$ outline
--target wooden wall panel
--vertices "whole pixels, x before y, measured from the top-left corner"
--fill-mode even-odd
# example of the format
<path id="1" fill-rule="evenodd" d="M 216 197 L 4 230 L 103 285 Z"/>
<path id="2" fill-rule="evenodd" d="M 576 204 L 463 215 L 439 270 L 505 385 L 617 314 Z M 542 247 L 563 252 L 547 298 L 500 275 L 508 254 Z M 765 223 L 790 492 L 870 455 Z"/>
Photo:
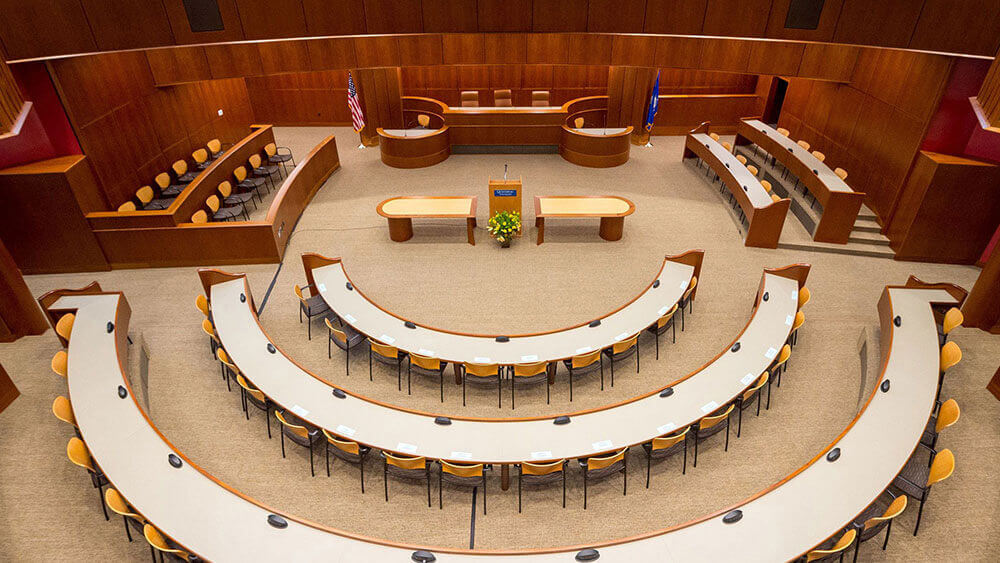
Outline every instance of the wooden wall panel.
<path id="1" fill-rule="evenodd" d="M 485 35 L 484 40 L 484 62 L 489 63 L 522 63 L 526 62 L 526 55 L 527 43 L 525 34 L 499 33 Z"/>
<path id="2" fill-rule="evenodd" d="M 258 48 L 256 44 L 224 44 L 204 46 L 205 51 L 212 77 L 217 79 L 252 75 L 261 72 L 262 65 Z"/>
<path id="3" fill-rule="evenodd" d="M 908 46 L 914 49 L 921 49 L 995 56 L 1000 45 L 1000 3 L 995 0 L 963 0 L 960 4 L 950 0 L 925 0 L 918 20 Z"/>
<path id="4" fill-rule="evenodd" d="M 715 70 L 720 70 L 736 72 L 745 72 L 749 63 L 750 49 L 750 43 L 738 40 L 713 39 L 703 41 L 701 68 Z"/>
<path id="5" fill-rule="evenodd" d="M 483 34 L 474 33 L 472 34 L 447 34 L 442 36 L 442 59 L 445 64 L 477 64 L 485 62 L 485 43 Z"/>
<path id="6" fill-rule="evenodd" d="M 419 33 L 423 31 L 423 20 L 421 4 L 421 0 L 364 0 L 366 24 L 366 31 L 371 34 L 392 33 Z"/>
<path id="7" fill-rule="evenodd" d="M 701 34 L 705 16 L 708 0 L 647 0 L 643 31 L 647 33 L 668 34 L 684 34 L 688 35 Z"/>
<path id="8" fill-rule="evenodd" d="M 843 43 L 897 47 L 906 47 L 914 30 L 919 14 L 912 0 L 844 0 L 833 41 Z"/>
<path id="9" fill-rule="evenodd" d="M 423 32 L 478 32 L 477 15 L 477 0 L 439 0 L 422 4 Z"/>
<path id="10" fill-rule="evenodd" d="M 587 29 L 592 32 L 627 33 L 642 33 L 646 11 L 646 0 L 590 0 L 589 5 Z"/>
<path id="11" fill-rule="evenodd" d="M 177 44 L 188 44 L 227 41 L 238 41 L 244 39 L 243 30 L 235 0 L 217 0 L 218 6 L 224 29 L 219 31 L 199 32 L 192 32 L 182 0 L 161 0 L 166 12 L 174 38 Z"/>
<path id="12" fill-rule="evenodd" d="M 202 80 L 207 80 L 212 78 L 207 56 L 204 47 L 196 46 L 194 47 L 182 47 L 148 50 L 145 54 L 156 85 L 165 85 Z"/>
<path id="13" fill-rule="evenodd" d="M 236 0 L 243 31 L 246 39 L 261 39 L 304 36 L 307 28 L 302 0 Z"/>
<path id="14" fill-rule="evenodd" d="M 611 58 L 611 64 L 637 66 L 654 66 L 657 44 L 657 39 L 653 37 L 630 35 L 617 35 L 613 38 Z"/>
<path id="15" fill-rule="evenodd" d="M 50 70 L 82 149 L 89 159 L 98 178 L 105 201 L 112 209 L 130 198 L 138 187 L 151 182 L 155 174 L 166 169 L 173 160 L 190 157 L 190 152 L 215 136 L 231 143 L 244 135 L 237 133 L 254 120 L 243 79 L 198 82 L 156 89 L 146 52 L 134 51 L 57 60 L 50 63 Z M 225 46 L 210 46 L 205 52 L 220 50 Z M 251 49 L 256 53 L 256 45 L 245 45 Z M 218 109 L 223 109 L 224 116 L 217 115 Z"/>
<path id="16" fill-rule="evenodd" d="M 588 19 L 589 0 L 534 0 L 532 7 L 532 31 L 536 33 L 545 32 L 580 32 L 587 31 Z"/>
<path id="17" fill-rule="evenodd" d="M 860 50 L 859 48 L 850 46 L 814 44 L 805 44 L 798 73 L 802 77 L 820 77 L 829 80 L 848 82 L 852 78 Z"/>
<path id="18" fill-rule="evenodd" d="M 532 32 L 601 32 L 754 37 L 909 48 L 992 56 L 1000 43 L 1000 5 L 994 0 L 881 0 L 825 0 L 816 29 L 786 29 L 785 24 L 791 0 L 217 0 L 224 30 L 192 33 L 182 0 L 0 0 L 0 41 L 12 59 L 86 53 L 104 50 L 258 39 L 422 33 Z"/>
<path id="19" fill-rule="evenodd" d="M 302 0 L 302 4 L 306 26 L 307 36 L 337 35 L 349 35 L 362 34 L 366 32 L 365 9 L 363 0 Z"/>
<path id="20" fill-rule="evenodd" d="M 259 54 L 261 62 L 261 70 L 267 74 L 273 74 L 293 72 L 305 72 L 312 69 L 308 48 L 306 42 L 290 40 L 291 41 L 277 41 L 265 42 L 257 44 Z"/>
<path id="21" fill-rule="evenodd" d="M 771 0 L 708 0 L 702 32 L 707 35 L 751 37 L 763 37 L 768 22 Z"/>
<path id="22" fill-rule="evenodd" d="M 0 34 L 9 57 L 16 59 L 96 51 L 98 47 L 81 4 L 79 0 L 33 0 L 26 2 L 19 0 L 4 0 L 0 5 Z"/>
<path id="23" fill-rule="evenodd" d="M 748 59 L 747 72 L 759 74 L 780 75 L 797 75 L 806 44 L 795 43 L 755 42 L 750 45 L 750 53 Z"/>
<path id="24" fill-rule="evenodd" d="M 311 70 L 338 69 L 349 69 L 357 66 L 357 59 L 355 53 L 355 41 L 351 38 L 312 39 L 306 42 L 310 60 L 313 66 Z"/>
<path id="25" fill-rule="evenodd" d="M 532 28 L 532 0 L 478 0 L 478 31 L 487 32 L 530 32 Z"/>
<path id="26" fill-rule="evenodd" d="M 161 2 L 151 2 L 147 0 L 81 0 L 89 23 L 100 50 L 113 50 L 170 45 L 175 43 L 166 12 Z"/>
<path id="27" fill-rule="evenodd" d="M 399 66 L 399 54 L 397 42 L 395 37 L 360 37 L 354 39 L 354 48 L 357 64 L 360 67 Z"/>
<path id="28" fill-rule="evenodd" d="M 950 76 L 953 59 L 936 55 L 859 47 L 852 84 L 842 84 L 792 79 L 778 123 L 791 130 L 794 138 L 802 138 L 827 155 L 826 163 L 844 168 L 849 174 L 847 181 L 855 190 L 867 193 L 866 203 L 885 225 L 892 217 L 908 174 L 930 120 L 938 105 Z M 807 64 L 808 56 L 804 56 L 803 65 Z"/>

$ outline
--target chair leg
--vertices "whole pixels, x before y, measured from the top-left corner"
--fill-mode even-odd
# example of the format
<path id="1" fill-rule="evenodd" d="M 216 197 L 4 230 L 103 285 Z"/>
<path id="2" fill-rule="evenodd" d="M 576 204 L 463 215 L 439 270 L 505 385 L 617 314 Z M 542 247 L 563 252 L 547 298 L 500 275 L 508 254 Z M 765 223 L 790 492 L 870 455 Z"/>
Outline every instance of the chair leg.
<path id="1" fill-rule="evenodd" d="M 310 464 L 311 476 L 315 478 L 314 464 L 313 457 L 313 446 L 311 441 L 309 446 L 310 460 Z"/>
<path id="2" fill-rule="evenodd" d="M 487 499 L 486 480 L 485 473 L 484 471 L 483 478 L 483 501 L 484 515 L 488 514 L 487 513 Z"/>
<path id="3" fill-rule="evenodd" d="M 281 439 L 281 441 L 282 457 L 285 458 L 286 456 L 285 452 L 284 437 L 284 433 L 283 429 L 280 435 Z"/>
<path id="4" fill-rule="evenodd" d="M 697 462 L 699 446 L 699 439 L 698 434 L 696 429 L 695 437 L 694 458 L 693 463 L 693 467 L 697 467 Z"/>
<path id="5" fill-rule="evenodd" d="M 566 504 L 566 476 L 565 465 L 563 469 L 561 472 L 562 472 L 563 490 L 563 503 L 562 505 L 565 510 Z"/>
<path id="6" fill-rule="evenodd" d="M 408 364 L 407 376 L 408 388 L 408 395 L 412 395 L 411 384 L 411 366 L 412 365 Z"/>
<path id="7" fill-rule="evenodd" d="M 676 343 L 676 324 L 673 319 L 671 319 L 672 337 L 672 343 Z"/>
<path id="8" fill-rule="evenodd" d="M 921 497 L 920 501 L 920 505 L 918 511 L 918 516 L 915 525 L 913 535 L 917 536 L 918 531 L 922 516 L 922 512 L 927 495 L 927 491 L 924 491 Z"/>
<path id="9" fill-rule="evenodd" d="M 588 473 L 586 468 L 584 468 L 584 505 L 584 510 L 588 509 L 587 508 L 587 502 L 588 482 Z"/>
<path id="10" fill-rule="evenodd" d="M 104 502 L 103 487 L 99 485 L 97 488 L 99 496 L 99 500 L 101 505 L 103 514 L 104 514 L 106 521 L 110 520 L 107 510 L 105 500 Z"/>
<path id="11" fill-rule="evenodd" d="M 373 376 L 372 357 L 372 352 L 370 348 L 369 349 L 369 367 L 370 381 L 373 381 Z"/>
<path id="12" fill-rule="evenodd" d="M 522 473 L 519 467 L 518 478 L 518 512 L 521 513 L 522 511 Z"/>
<path id="13" fill-rule="evenodd" d="M 329 478 L 331 476 L 330 472 L 329 463 L 329 442 L 327 441 L 324 450 L 325 448 L 325 455 L 326 471 Z"/>
<path id="14" fill-rule="evenodd" d="M 683 452 L 682 471 L 682 475 L 686 474 L 686 466 L 688 446 L 688 441 L 686 436 L 683 443 Z"/>
<path id="15" fill-rule="evenodd" d="M 659 331 L 658 328 L 655 334 L 655 340 L 656 344 L 655 348 L 656 352 L 656 356 L 655 356 L 658 361 L 659 357 Z"/>
<path id="16" fill-rule="evenodd" d="M 497 374 L 498 378 L 498 408 L 502 408 L 502 378 L 499 369 Z"/>
<path id="17" fill-rule="evenodd" d="M 349 368 L 350 364 L 349 361 L 350 349 L 350 345 L 348 344 L 345 350 L 345 373 L 348 377 L 349 375 Z"/>
<path id="18" fill-rule="evenodd" d="M 397 356 L 397 390 L 401 392 L 401 361 Z"/>
<path id="19" fill-rule="evenodd" d="M 439 470 L 439 510 L 443 508 L 443 481 L 442 479 L 443 471 Z"/>
<path id="20" fill-rule="evenodd" d="M 466 376 L 463 367 L 462 382 L 463 407 L 464 406 L 466 406 Z"/>
<path id="21" fill-rule="evenodd" d="M 512 411 L 515 407 L 515 398 L 514 393 L 515 395 L 514 382 L 514 377 L 512 372 L 509 372 L 510 378 L 511 403 Z"/>
<path id="22" fill-rule="evenodd" d="M 610 358 L 610 362 L 611 366 L 610 368 L 611 374 L 611 387 L 615 386 L 614 385 L 614 368 L 615 362 L 613 354 Z M 603 385 L 602 386 L 602 392 L 603 390 Z M 603 384 L 603 380 L 602 383 Z"/>
<path id="23" fill-rule="evenodd" d="M 360 463 L 361 487 L 361 491 L 363 495 L 365 493 L 364 480 L 364 471 L 365 459 L 362 455 Z"/>
<path id="24" fill-rule="evenodd" d="M 730 434 L 730 425 L 729 420 L 727 417 L 726 428 L 726 438 L 724 451 L 728 451 L 729 440 Z"/>
<path id="25" fill-rule="evenodd" d="M 651 462 L 651 458 L 650 451 L 646 451 L 647 464 L 646 487 L 648 489 L 650 484 Z"/>
<path id="26" fill-rule="evenodd" d="M 387 465 L 385 462 L 384 464 L 383 479 L 384 483 L 385 497 L 385 501 L 388 502 L 388 490 L 387 469 Z"/>
<path id="27" fill-rule="evenodd" d="M 439 374 L 440 398 L 440 402 L 443 403 L 443 378 L 444 368 L 443 366 Z"/>
<path id="28" fill-rule="evenodd" d="M 429 466 L 425 471 L 426 471 L 427 496 L 428 507 L 431 507 L 431 495 L 430 474 Z M 440 493 L 440 488 L 439 491 Z"/>
<path id="29" fill-rule="evenodd" d="M 569 369 L 569 394 L 570 402 L 574 401 L 573 400 L 573 370 L 571 366 Z"/>
<path id="30" fill-rule="evenodd" d="M 740 438 L 741 434 L 742 418 L 742 414 L 743 410 L 742 405 L 738 405 L 739 414 L 738 415 L 738 427 L 737 438 Z"/>
<path id="31" fill-rule="evenodd" d="M 128 540 L 131 544 L 133 541 L 133 539 L 131 535 L 127 517 L 123 515 L 122 517 Z"/>
<path id="32" fill-rule="evenodd" d="M 882 548 L 883 551 L 885 551 L 888 543 L 890 532 L 891 534 L 892 520 L 890 520 L 887 526 L 884 540 Z"/>
<path id="33" fill-rule="evenodd" d="M 627 496 L 627 451 L 626 454 L 623 458 L 623 467 L 622 471 L 623 477 L 623 496 Z"/>

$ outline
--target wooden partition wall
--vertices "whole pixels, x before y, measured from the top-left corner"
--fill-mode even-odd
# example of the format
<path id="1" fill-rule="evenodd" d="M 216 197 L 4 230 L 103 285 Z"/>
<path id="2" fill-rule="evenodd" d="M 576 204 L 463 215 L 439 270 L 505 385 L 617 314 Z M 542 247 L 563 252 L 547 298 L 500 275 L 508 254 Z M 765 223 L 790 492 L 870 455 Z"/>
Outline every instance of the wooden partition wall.
<path id="1" fill-rule="evenodd" d="M 644 127 L 647 115 L 647 110 L 656 76 L 656 68 L 611 66 L 609 70 L 608 86 L 607 127 L 633 127 L 634 131 L 632 138 L 636 142 L 644 142 L 649 137 Z"/>
<path id="2" fill-rule="evenodd" d="M 891 221 L 900 192 L 951 74 L 953 59 L 945 56 L 890 50 L 863 49 L 848 85 L 791 79 L 778 124 L 790 130 L 792 139 L 808 141 L 813 149 L 824 152 L 828 166 L 844 168 L 849 174 L 846 180 L 853 189 L 867 194 L 866 204 L 875 212 L 884 227 Z"/>
<path id="3" fill-rule="evenodd" d="M 225 222 L 201 224 L 184 223 L 171 227 L 135 228 L 96 230 L 95 233 L 111 266 L 118 268 L 192 266 L 210 264 L 274 263 L 280 261 L 289 237 L 306 206 L 325 181 L 340 165 L 335 136 L 331 135 L 325 139 L 300 161 L 283 183 L 271 204 L 264 221 Z"/>
<path id="4" fill-rule="evenodd" d="M 2 241 L 0 241 L 0 342 L 10 342 L 26 335 L 42 334 L 49 328 L 41 311 L 38 307 L 20 271 Z M 0 379 L 0 411 L 3 407 L 3 381 Z"/>
<path id="5" fill-rule="evenodd" d="M 8 133 L 12 130 L 19 119 L 22 112 L 24 101 L 19 88 L 14 79 L 7 65 L 0 61 L 0 137 Z"/>
<path id="6" fill-rule="evenodd" d="M 0 4 L 0 38 L 11 58 L 18 59 L 107 50 L 233 41 L 315 36 L 437 32 L 461 33 L 480 32 L 599 32 L 758 37 L 807 40 L 968 53 L 990 56 L 997 52 L 1000 5 L 988 0 L 832 0 L 804 3 L 818 11 L 814 25 L 791 28 L 785 24 L 793 3 L 788 0 L 357 0 L 331 2 L 318 0 L 220 0 L 218 4 L 223 30 L 193 32 L 182 0 L 48 1 L 3 0 Z M 274 50 L 288 49 L 280 42 L 272 42 Z"/>
<path id="7" fill-rule="evenodd" d="M 1000 59 L 994 59 L 981 87 L 976 100 L 982 111 L 983 116 L 990 126 L 995 129 L 1000 130 Z"/>

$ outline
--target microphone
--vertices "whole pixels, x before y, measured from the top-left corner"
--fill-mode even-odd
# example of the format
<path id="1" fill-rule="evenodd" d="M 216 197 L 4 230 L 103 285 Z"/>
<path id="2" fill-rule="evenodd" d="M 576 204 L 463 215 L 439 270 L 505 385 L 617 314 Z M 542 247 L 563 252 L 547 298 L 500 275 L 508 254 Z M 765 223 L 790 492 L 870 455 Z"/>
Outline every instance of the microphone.
<path id="1" fill-rule="evenodd" d="M 508 174 L 508 165 L 509 164 L 505 163 L 504 174 L 504 180 L 507 180 Z"/>

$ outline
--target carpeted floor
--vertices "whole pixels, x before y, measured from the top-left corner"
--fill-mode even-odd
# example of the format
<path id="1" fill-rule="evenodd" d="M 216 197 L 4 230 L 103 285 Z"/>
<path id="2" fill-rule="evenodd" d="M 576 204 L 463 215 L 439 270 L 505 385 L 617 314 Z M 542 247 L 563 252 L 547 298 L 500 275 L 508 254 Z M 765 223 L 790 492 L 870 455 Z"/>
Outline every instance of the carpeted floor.
<path id="1" fill-rule="evenodd" d="M 698 467 L 681 476 L 679 458 L 652 467 L 652 487 L 645 489 L 645 461 L 639 449 L 630 454 L 628 496 L 623 498 L 620 478 L 592 484 L 589 508 L 582 510 L 582 478 L 577 467 L 570 468 L 566 509 L 558 487 L 526 488 L 523 513 L 518 514 L 516 485 L 501 493 L 498 474 L 488 479 L 488 515 L 482 513 L 482 494 L 445 485 L 443 510 L 427 508 L 423 484 L 390 481 L 390 502 L 383 501 L 381 468 L 374 457 L 366 468 L 366 494 L 360 494 L 357 468 L 336 460 L 328 478 L 320 455 L 316 478 L 309 477 L 307 451 L 295 447 L 282 460 L 277 438 L 268 442 L 260 412 L 244 421 L 238 393 L 226 391 L 199 325 L 194 299 L 201 290 L 194 268 L 154 269 L 28 277 L 33 293 L 99 281 L 106 290 L 123 290 L 133 309 L 132 340 L 143 340 L 150 355 L 149 395 L 151 415 L 161 431 L 192 459 L 232 486 L 280 509 L 332 526 L 385 539 L 452 547 L 527 548 L 599 542 L 674 525 L 734 503 L 770 485 L 809 460 L 845 427 L 874 383 L 878 345 L 876 303 L 884 285 L 904 282 L 910 273 L 929 281 L 951 281 L 971 289 L 977 268 L 744 247 L 724 199 L 692 164 L 680 162 L 683 137 L 656 137 L 652 149 L 633 147 L 629 163 L 606 171 L 576 167 L 553 155 L 455 155 L 436 167 L 400 171 L 381 164 L 378 149 L 357 150 L 357 137 L 348 129 L 336 129 L 342 164 L 305 212 L 290 240 L 284 264 L 223 268 L 248 274 L 258 304 L 278 272 L 261 317 L 266 330 L 292 357 L 327 380 L 381 400 L 440 413 L 479 416 L 524 416 L 568 412 L 613 403 L 660 386 L 701 366 L 723 348 L 745 324 L 763 268 L 805 261 L 813 265 L 808 284 L 813 296 L 789 371 L 768 412 L 744 420 L 743 435 L 724 453 L 722 435 L 704 445 Z M 318 320 L 308 342 L 291 287 L 305 280 L 299 256 L 310 251 L 341 257 L 354 282 L 383 307 L 419 322 L 464 331 L 506 333 L 547 330 L 599 316 L 627 302 L 653 278 L 663 257 L 694 248 L 707 250 L 698 298 L 676 345 L 664 339 L 656 361 L 652 339 L 642 339 L 641 373 L 622 367 L 613 387 L 601 392 L 596 378 L 582 381 L 571 404 L 565 372 L 560 370 L 549 406 L 542 387 L 519 392 L 517 410 L 498 409 L 491 390 L 471 390 L 467 408 L 461 405 L 461 388 L 449 384 L 441 405 L 435 381 L 415 379 L 412 395 L 397 391 L 394 372 L 377 366 L 374 383 L 367 380 L 367 360 L 359 353 L 347 377 L 340 351 L 327 360 L 325 332 Z M 48 369 L 59 344 L 51 333 L 0 346 L 0 359 L 23 394 L 0 417 L 0 561 L 140 560 L 149 554 L 141 538 L 129 546 L 120 520 L 104 523 L 96 494 L 84 472 L 66 460 L 65 444 L 73 432 L 50 413 L 52 399 L 66 392 L 65 383 Z M 943 396 L 958 399 L 963 418 L 942 436 L 941 445 L 956 452 L 955 476 L 935 487 L 924 512 L 920 536 L 912 537 L 916 503 L 902 515 L 885 554 L 873 542 L 862 547 L 861 560 L 996 560 L 1000 555 L 1000 492 L 993 469 L 1000 464 L 1000 404 L 983 388 L 1000 361 L 1000 340 L 978 331 L 960 329 L 954 334 L 966 357 L 947 377 Z M 532 196 L 548 194 L 619 194 L 636 202 L 637 212 L 626 220 L 624 239 L 611 243 L 597 237 L 597 221 L 551 221 L 544 245 L 536 246 L 532 227 L 509 249 L 500 249 L 480 227 L 477 246 L 466 245 L 464 221 L 415 220 L 413 240 L 393 244 L 375 204 L 393 195 L 480 195 L 479 225 L 487 222 L 487 179 L 501 177 L 505 162 L 524 182 L 525 225 L 532 225 Z M 326 128 L 276 128 L 276 138 L 301 158 L 330 131 Z M 862 381 L 858 349 L 868 338 L 868 379 Z M 470 515 L 476 509 L 473 537 Z"/>

